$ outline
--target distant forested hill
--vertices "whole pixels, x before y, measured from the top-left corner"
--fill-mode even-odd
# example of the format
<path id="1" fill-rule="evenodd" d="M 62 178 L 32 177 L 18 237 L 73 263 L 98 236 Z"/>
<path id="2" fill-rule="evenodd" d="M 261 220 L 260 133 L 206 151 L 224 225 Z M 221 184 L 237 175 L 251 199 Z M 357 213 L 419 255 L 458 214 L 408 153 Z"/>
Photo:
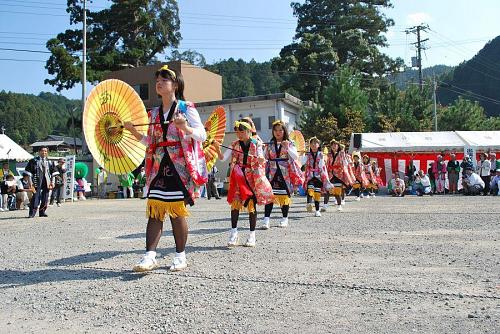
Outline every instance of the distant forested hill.
<path id="1" fill-rule="evenodd" d="M 442 79 L 443 83 L 440 83 L 438 90 L 438 99 L 441 104 L 447 105 L 454 101 L 461 95 L 468 99 L 478 101 L 485 110 L 485 113 L 490 116 L 500 116 L 500 35 L 487 44 L 471 59 L 459 65 L 455 69 Z"/>
<path id="2" fill-rule="evenodd" d="M 52 134 L 70 135 L 72 131 L 70 127 L 70 112 L 75 107 L 81 110 L 80 101 L 76 100 L 70 100 L 63 96 L 50 93 L 40 93 L 38 96 L 29 94 L 23 94 L 1 91 L 0 94 L 0 126 L 5 127 L 5 134 L 17 143 L 23 145 L 27 145 L 41 139 L 44 139 L 47 135 Z M 78 116 L 78 121 L 82 118 Z"/>

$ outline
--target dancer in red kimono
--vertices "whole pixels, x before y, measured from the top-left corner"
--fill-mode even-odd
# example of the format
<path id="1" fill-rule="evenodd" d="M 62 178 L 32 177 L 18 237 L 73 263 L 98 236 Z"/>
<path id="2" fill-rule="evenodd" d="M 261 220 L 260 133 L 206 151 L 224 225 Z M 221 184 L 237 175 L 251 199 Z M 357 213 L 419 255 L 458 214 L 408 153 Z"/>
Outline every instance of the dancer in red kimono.
<path id="1" fill-rule="evenodd" d="M 149 271 L 159 267 L 156 258 L 156 249 L 163 231 L 163 223 L 166 216 L 170 219 L 176 246 L 176 252 L 170 270 L 175 271 L 185 269 L 187 265 L 185 250 L 188 233 L 186 218 L 189 214 L 186 205 L 194 205 L 194 200 L 199 197 L 199 187 L 207 181 L 206 163 L 204 157 L 201 144 L 206 138 L 206 133 L 198 113 L 193 104 L 185 101 L 183 96 L 184 82 L 181 74 L 176 72 L 165 65 L 156 72 L 156 93 L 160 96 L 162 102 L 160 106 L 151 110 L 148 114 L 151 125 L 146 136 L 141 135 L 130 122 L 124 123 L 124 127 L 128 130 L 147 147 L 146 156 L 146 182 L 147 212 L 148 222 L 146 230 L 146 253 L 138 263 L 133 267 L 133 271 L 142 272 Z"/>
<path id="2" fill-rule="evenodd" d="M 333 186 L 328 179 L 328 174 L 324 158 L 320 148 L 320 142 L 318 138 L 312 137 L 309 141 L 309 146 L 310 150 L 307 154 L 307 158 L 305 166 L 305 179 L 304 188 L 307 189 L 307 206 L 306 208 L 308 212 L 312 212 L 312 203 L 314 199 L 315 213 L 315 217 L 321 217 L 320 206 L 321 192 L 325 193 L 334 187 Z"/>
<path id="3" fill-rule="evenodd" d="M 272 129 L 273 136 L 265 149 L 264 155 L 267 161 L 266 166 L 266 175 L 271 184 L 274 197 L 274 204 L 280 205 L 283 217 L 278 226 L 283 227 L 288 226 L 288 213 L 294 188 L 300 185 L 304 182 L 304 177 L 298 162 L 298 154 L 293 142 L 289 141 L 288 131 L 285 124 L 280 120 L 273 122 Z M 270 229 L 270 217 L 273 207 L 272 202 L 265 206 L 265 215 L 262 224 L 262 229 Z"/>
<path id="4" fill-rule="evenodd" d="M 344 149 L 346 148 L 334 139 L 330 141 L 330 152 L 327 159 L 327 168 L 330 181 L 334 187 L 330 192 L 325 194 L 324 210 L 326 210 L 331 193 L 335 197 L 338 211 L 343 211 L 342 203 L 345 197 L 345 190 L 352 182 L 348 169 L 348 161 Z"/>
<path id="5" fill-rule="evenodd" d="M 361 194 L 368 185 L 368 180 L 365 173 L 363 165 L 361 161 L 361 154 L 357 151 L 352 154 L 354 163 L 353 164 L 353 168 L 355 179 L 355 181 L 353 185 L 353 189 L 356 197 L 355 201 L 360 201 Z"/>
<path id="6" fill-rule="evenodd" d="M 252 138 L 252 126 L 247 120 L 243 119 L 235 122 L 234 129 L 238 139 L 231 144 L 231 149 L 222 154 L 220 147 L 216 143 L 216 147 L 220 159 L 224 161 L 231 157 L 230 180 L 228 195 L 227 200 L 231 207 L 231 229 L 229 234 L 228 247 L 238 246 L 238 232 L 237 227 L 240 210 L 244 210 L 249 213 L 250 231 L 249 237 L 244 245 L 248 247 L 254 247 L 256 244 L 256 237 L 255 233 L 257 216 L 256 206 L 272 203 L 273 199 L 273 194 L 271 185 L 265 175 L 265 159 L 263 155 L 262 145 L 254 138 Z"/>

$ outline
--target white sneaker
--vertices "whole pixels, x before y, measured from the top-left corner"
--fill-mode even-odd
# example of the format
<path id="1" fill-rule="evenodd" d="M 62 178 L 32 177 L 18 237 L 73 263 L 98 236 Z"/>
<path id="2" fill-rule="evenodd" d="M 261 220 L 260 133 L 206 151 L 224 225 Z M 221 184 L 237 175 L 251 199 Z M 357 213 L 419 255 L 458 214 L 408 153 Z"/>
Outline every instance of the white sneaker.
<path id="1" fill-rule="evenodd" d="M 316 211 L 315 213 L 315 217 L 321 217 L 321 212 L 320 211 Z"/>
<path id="2" fill-rule="evenodd" d="M 268 230 L 270 227 L 270 218 L 268 217 L 264 217 L 262 223 L 261 228 L 265 230 Z"/>
<path id="3" fill-rule="evenodd" d="M 284 228 L 288 226 L 288 217 L 284 218 L 280 221 L 279 226 L 279 227 Z"/>
<path id="4" fill-rule="evenodd" d="M 247 247 L 255 247 L 256 243 L 256 241 L 255 234 L 251 234 L 248 238 L 244 246 Z"/>
<path id="5" fill-rule="evenodd" d="M 0 212 L 4 212 L 5 210 L 2 208 L 0 208 Z"/>
<path id="6" fill-rule="evenodd" d="M 170 267 L 169 266 L 169 270 L 173 272 L 178 271 L 180 271 L 186 268 L 187 268 L 187 261 L 185 257 L 184 258 L 178 257 L 176 257 L 178 256 L 174 257 L 173 261 Z"/>
<path id="7" fill-rule="evenodd" d="M 136 272 L 146 272 L 151 271 L 159 267 L 158 261 L 154 258 L 150 256 L 143 256 L 143 258 L 133 267 L 133 271 Z"/>
<path id="8" fill-rule="evenodd" d="M 61 205 L 61 203 L 57 203 L 57 207 L 60 207 Z"/>
<path id="9" fill-rule="evenodd" d="M 346 203 L 344 199 L 341 201 L 341 205 L 343 205 L 343 207 Z"/>
<path id="10" fill-rule="evenodd" d="M 360 202 L 358 201 L 360 201 L 360 197 L 356 197 L 355 200 L 356 201 Z"/>
<path id="11" fill-rule="evenodd" d="M 228 247 L 233 247 L 238 245 L 238 232 L 233 232 L 231 229 L 228 242 Z"/>
<path id="12" fill-rule="evenodd" d="M 364 194 L 359 194 L 361 195 L 358 197 L 363 198 L 365 197 Z"/>
<path id="13" fill-rule="evenodd" d="M 342 205 L 339 205 L 337 209 L 337 211 L 342 211 L 343 210 Z"/>
<path id="14" fill-rule="evenodd" d="M 375 198 L 376 197 L 375 194 L 371 194 L 371 198 Z"/>
<path id="15" fill-rule="evenodd" d="M 306 211 L 308 212 L 312 212 L 313 211 L 313 207 L 312 203 L 307 203 L 306 207 Z"/>
<path id="16" fill-rule="evenodd" d="M 326 212 L 328 207 L 329 206 L 324 204 L 321 209 L 321 212 Z"/>
<path id="17" fill-rule="evenodd" d="M 80 198 L 79 196 L 79 200 L 84 201 L 86 200 L 86 197 L 85 196 L 81 196 Z"/>

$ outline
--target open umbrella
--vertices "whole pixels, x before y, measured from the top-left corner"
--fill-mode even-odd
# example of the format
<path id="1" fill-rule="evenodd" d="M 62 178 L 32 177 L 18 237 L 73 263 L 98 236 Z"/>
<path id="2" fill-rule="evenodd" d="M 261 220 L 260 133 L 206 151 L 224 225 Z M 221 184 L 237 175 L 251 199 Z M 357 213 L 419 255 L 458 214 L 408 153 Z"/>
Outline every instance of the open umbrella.
<path id="1" fill-rule="evenodd" d="M 218 106 L 211 114 L 205 123 L 205 127 L 207 135 L 207 138 L 203 144 L 203 148 L 206 160 L 207 170 L 210 171 L 214 165 L 217 159 L 217 152 L 214 146 L 214 142 L 218 142 L 221 146 L 223 141 L 225 133 L 226 125 L 226 116 L 224 108 L 222 106 Z"/>
<path id="2" fill-rule="evenodd" d="M 129 121 L 136 125 L 139 132 L 143 134 L 147 134 L 148 124 L 148 117 L 143 103 L 136 91 L 125 82 L 115 79 L 100 82 L 91 92 L 87 99 L 83 116 L 83 126 L 86 142 L 95 160 L 108 171 L 115 174 L 125 174 L 134 170 L 141 164 L 145 156 L 146 147 L 135 138 L 130 132 L 123 128 L 123 123 Z"/>
<path id="3" fill-rule="evenodd" d="M 290 140 L 293 142 L 296 148 L 299 153 L 299 155 L 303 155 L 304 154 L 306 149 L 305 140 L 302 134 L 299 130 L 293 130 L 289 135 Z"/>

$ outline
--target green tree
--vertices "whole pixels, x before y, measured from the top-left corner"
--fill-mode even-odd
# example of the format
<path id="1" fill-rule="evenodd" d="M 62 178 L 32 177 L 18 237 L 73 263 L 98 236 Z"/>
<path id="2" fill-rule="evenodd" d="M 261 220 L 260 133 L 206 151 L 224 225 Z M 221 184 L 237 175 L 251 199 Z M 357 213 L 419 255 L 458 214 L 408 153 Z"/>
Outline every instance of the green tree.
<path id="1" fill-rule="evenodd" d="M 218 74 L 222 75 L 223 93 L 223 98 L 231 98 L 256 95 L 265 95 L 280 92 L 280 87 L 283 81 L 278 73 L 273 73 L 270 62 L 259 63 L 253 60 L 248 63 L 241 59 L 236 60 L 230 57 L 229 59 L 220 61 L 206 67 L 206 69 Z"/>
<path id="2" fill-rule="evenodd" d="M 373 101 L 371 105 L 372 110 L 372 130 L 378 132 L 393 132 L 406 131 L 410 132 L 421 131 L 430 131 L 432 128 L 433 120 L 432 116 L 433 102 L 431 98 L 431 86 L 429 81 L 421 91 L 418 85 L 410 85 L 404 90 L 398 90 L 396 84 L 391 85 L 388 89 L 380 94 L 378 98 Z"/>
<path id="3" fill-rule="evenodd" d="M 361 74 L 352 69 L 347 66 L 342 66 L 336 73 L 334 77 L 330 82 L 325 91 L 324 104 L 310 109 L 306 109 L 302 114 L 300 121 L 300 127 L 303 131 L 306 138 L 315 135 L 326 124 L 335 125 L 331 133 L 328 134 L 333 137 L 327 138 L 323 138 L 323 140 L 330 140 L 334 138 L 343 142 L 347 143 L 352 132 L 362 132 L 367 130 L 368 116 L 368 96 L 361 86 Z"/>
<path id="4" fill-rule="evenodd" d="M 167 62 L 168 61 L 185 61 L 193 65 L 201 67 L 205 67 L 207 65 L 205 57 L 200 53 L 196 51 L 192 50 L 187 50 L 183 52 L 179 52 L 178 50 L 173 50 L 175 51 L 172 51 L 170 56 L 166 57 Z"/>
<path id="5" fill-rule="evenodd" d="M 100 81 L 107 72 L 118 70 L 131 66 L 135 67 L 157 62 L 156 55 L 169 47 L 177 47 L 181 38 L 179 31 L 180 23 L 178 15 L 178 6 L 176 0 L 131 0 L 125 1 L 113 0 L 109 8 L 94 12 L 87 10 L 87 81 L 92 82 Z M 69 29 L 49 40 L 46 45 L 52 54 L 45 65 L 48 72 L 53 78 L 45 80 L 45 83 L 56 87 L 57 91 L 72 88 L 77 82 L 81 82 L 81 62 L 80 55 L 83 48 L 82 29 Z M 80 0 L 68 0 L 67 11 L 70 15 L 70 24 L 80 24 L 83 20 L 83 8 Z"/>
<path id="6" fill-rule="evenodd" d="M 438 119 L 438 124 L 439 130 L 448 131 L 499 130 L 500 128 L 500 117 L 491 117 L 487 118 L 483 108 L 477 101 L 473 102 L 460 96 L 455 102 L 447 107 L 444 107 L 439 110 Z"/>
<path id="7" fill-rule="evenodd" d="M 284 47 L 280 53 L 280 58 L 273 62 L 274 69 L 286 72 L 292 72 L 283 85 L 284 89 L 293 88 L 299 91 L 302 99 L 317 99 L 316 101 L 323 102 L 323 92 L 329 79 L 329 75 L 341 65 L 347 65 L 359 71 L 366 78 L 380 78 L 387 74 L 396 71 L 403 63 L 401 59 L 392 60 L 378 49 L 387 46 L 386 39 L 383 34 L 394 24 L 393 20 L 386 18 L 381 11 L 392 6 L 389 0 L 367 0 L 361 1 L 341 0 L 337 1 L 327 0 L 306 0 L 302 3 L 292 2 L 293 13 L 298 19 L 294 43 Z M 363 86 L 373 86 L 378 81 L 366 80 Z"/>

